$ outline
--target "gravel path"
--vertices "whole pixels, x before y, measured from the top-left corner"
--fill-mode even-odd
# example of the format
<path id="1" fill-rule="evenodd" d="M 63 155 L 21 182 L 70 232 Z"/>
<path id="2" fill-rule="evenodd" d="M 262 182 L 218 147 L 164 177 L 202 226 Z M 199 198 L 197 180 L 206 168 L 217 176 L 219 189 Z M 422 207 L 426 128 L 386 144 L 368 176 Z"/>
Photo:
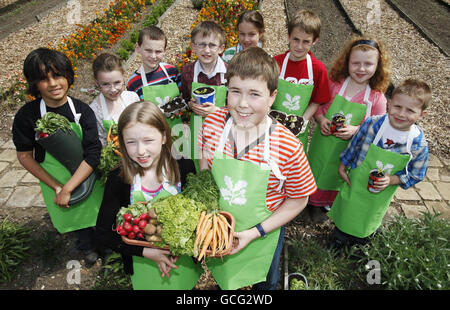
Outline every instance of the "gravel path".
<path id="1" fill-rule="evenodd" d="M 384 1 L 362 0 L 340 0 L 356 26 L 363 33 L 372 34 L 382 39 L 386 44 L 391 56 L 393 85 L 396 85 L 406 78 L 413 77 L 427 81 L 433 89 L 432 103 L 424 120 L 420 122 L 426 133 L 431 152 L 441 158 L 450 159 L 449 119 L 450 115 L 449 99 L 450 81 L 450 59 L 441 53 L 437 47 L 431 44 L 410 24 L 404 20 Z M 372 4 L 379 3 L 379 10 Z"/>
<path id="2" fill-rule="evenodd" d="M 69 6 L 65 5 L 53 11 L 48 15 L 43 17 L 40 22 L 37 22 L 10 35 L 0 41 L 0 89 L 5 88 L 9 86 L 12 74 L 22 71 L 23 62 L 28 53 L 34 49 L 40 47 L 47 47 L 49 43 L 57 44 L 62 36 L 67 36 L 72 34 L 77 28 L 75 24 L 68 22 L 71 10 Z M 80 19 L 76 23 L 83 24 L 87 24 L 96 17 L 96 11 L 103 12 L 103 9 L 108 7 L 109 1 L 99 0 L 79 0 L 81 11 L 79 15 Z"/>

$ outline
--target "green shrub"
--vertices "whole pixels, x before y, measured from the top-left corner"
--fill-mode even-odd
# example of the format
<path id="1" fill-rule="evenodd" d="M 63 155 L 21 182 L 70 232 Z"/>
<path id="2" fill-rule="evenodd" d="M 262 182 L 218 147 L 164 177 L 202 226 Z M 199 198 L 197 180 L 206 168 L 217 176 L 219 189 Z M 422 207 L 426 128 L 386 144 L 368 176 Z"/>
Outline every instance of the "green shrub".
<path id="1" fill-rule="evenodd" d="M 203 7 L 203 2 L 205 2 L 205 0 L 191 0 L 191 2 L 193 6 L 194 9 L 199 10 Z"/>
<path id="2" fill-rule="evenodd" d="M 327 249 L 319 237 L 312 237 L 310 238 L 302 238 L 298 240 L 292 240 L 287 242 L 288 245 L 289 273 L 298 272 L 304 274 L 307 278 L 310 290 L 332 290 L 355 289 L 365 286 L 361 283 L 357 274 L 361 268 L 355 267 L 355 262 L 349 259 L 347 255 L 339 255 L 335 252 Z"/>
<path id="3" fill-rule="evenodd" d="M 29 252 L 31 241 L 30 237 L 32 229 L 12 222 L 5 218 L 1 224 L 0 222 L 0 282 L 8 282 L 12 280 L 20 264 L 30 255 Z"/>
<path id="4" fill-rule="evenodd" d="M 123 48 L 119 48 L 116 53 L 117 53 L 122 60 L 127 60 L 129 56 L 129 52 L 125 49 Z"/>
<path id="5" fill-rule="evenodd" d="M 125 39 L 121 41 L 120 46 L 126 50 L 126 51 L 130 52 L 134 51 L 135 47 L 135 43 L 134 45 L 133 42 L 129 40 Z"/>
<path id="6" fill-rule="evenodd" d="M 383 288 L 395 290 L 400 289 L 446 289 L 450 289 L 450 225 L 449 221 L 426 212 L 419 220 L 411 220 L 401 216 L 387 226 L 383 227 L 373 238 L 370 243 L 363 247 L 360 262 L 365 263 L 371 260 L 376 260 L 380 263 L 381 275 L 381 284 Z"/>
<path id="7" fill-rule="evenodd" d="M 100 271 L 96 281 L 94 289 L 100 289 L 107 290 L 105 289 L 118 290 L 131 290 L 132 288 L 131 279 L 129 275 L 125 274 L 123 267 L 123 264 L 121 256 L 119 253 L 113 253 L 109 255 L 106 261 L 103 265 Z"/>

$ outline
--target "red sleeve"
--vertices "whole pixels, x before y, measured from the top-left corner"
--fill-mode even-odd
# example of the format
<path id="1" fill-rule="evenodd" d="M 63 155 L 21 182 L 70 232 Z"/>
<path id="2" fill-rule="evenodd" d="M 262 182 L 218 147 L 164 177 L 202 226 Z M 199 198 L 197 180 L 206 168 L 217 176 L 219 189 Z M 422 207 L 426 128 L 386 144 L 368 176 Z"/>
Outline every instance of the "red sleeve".
<path id="1" fill-rule="evenodd" d="M 313 63 L 314 85 L 314 89 L 311 97 L 310 102 L 321 104 L 329 103 L 330 99 L 329 83 L 328 74 L 325 65 L 317 59 L 313 58 Z"/>

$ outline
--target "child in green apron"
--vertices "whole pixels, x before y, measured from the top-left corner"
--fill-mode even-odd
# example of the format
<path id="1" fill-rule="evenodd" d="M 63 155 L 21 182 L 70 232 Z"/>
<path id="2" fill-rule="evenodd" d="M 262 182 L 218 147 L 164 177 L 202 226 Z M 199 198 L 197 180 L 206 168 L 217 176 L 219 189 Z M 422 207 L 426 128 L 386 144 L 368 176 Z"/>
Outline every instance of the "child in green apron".
<path id="1" fill-rule="evenodd" d="M 107 53 L 101 53 L 94 61 L 92 66 L 95 83 L 100 90 L 100 94 L 96 97 L 90 105 L 96 116 L 99 139 L 104 147 L 106 144 L 106 139 L 109 128 L 113 123 L 117 123 L 121 112 L 130 104 L 134 102 L 140 101 L 139 96 L 134 92 L 124 90 L 124 71 L 120 59 L 115 55 Z"/>
<path id="2" fill-rule="evenodd" d="M 348 42 L 330 69 L 330 92 L 332 100 L 328 103 L 320 106 L 314 116 L 317 124 L 313 133 L 308 151 L 308 159 L 316 181 L 318 189 L 310 198 L 307 208 L 313 222 L 321 222 L 327 219 L 326 213 L 332 204 L 343 181 L 338 175 L 339 155 L 346 147 L 349 141 L 366 118 L 375 115 L 382 115 L 386 113 L 386 98 L 384 94 L 390 82 L 390 72 L 388 60 L 384 46 L 380 41 L 369 37 L 356 37 Z M 345 117 L 344 127 L 337 130 L 331 127 L 332 118 L 340 113 Z"/>
<path id="3" fill-rule="evenodd" d="M 172 143 L 169 126 L 162 112 L 153 103 L 144 101 L 131 104 L 123 111 L 118 123 L 119 139 L 123 158 L 121 167 L 113 171 L 107 179 L 104 199 L 101 206 L 97 222 L 97 235 L 99 243 L 123 255 L 125 271 L 130 274 L 134 289 L 193 289 L 203 271 L 201 264 L 196 264 L 190 256 L 173 257 L 168 250 L 128 245 L 123 242 L 120 236 L 111 228 L 116 226 L 116 216 L 121 207 L 140 201 L 150 201 L 180 193 L 186 179 L 186 174 L 195 172 L 193 161 L 184 159 L 175 160 L 171 153 Z"/>
<path id="4" fill-rule="evenodd" d="M 263 47 L 265 27 L 263 17 L 259 11 L 255 10 L 249 10 L 243 12 L 239 17 L 236 24 L 236 29 L 238 33 L 239 37 L 239 41 L 237 45 L 230 47 L 223 52 L 222 59 L 227 63 L 229 63 L 235 54 L 249 47 L 254 46 Z"/>
<path id="5" fill-rule="evenodd" d="M 205 21 L 198 24 L 191 32 L 191 43 L 198 60 L 183 67 L 181 81 L 181 88 L 182 96 L 189 104 L 193 112 L 190 121 L 190 137 L 189 141 L 185 141 L 191 151 L 190 156 L 194 161 L 197 171 L 199 155 L 196 142 L 198 136 L 198 132 L 205 117 L 219 108 L 225 106 L 227 91 L 225 85 L 226 81 L 225 76 L 227 66 L 219 55 L 224 51 L 226 38 L 225 33 L 219 25 L 213 21 Z M 215 92 L 212 102 L 206 102 L 202 104 L 197 104 L 191 93 L 199 86 L 209 86 L 213 88 Z"/>
<path id="6" fill-rule="evenodd" d="M 142 64 L 139 69 L 134 72 L 127 82 L 127 90 L 135 92 L 138 94 L 141 100 L 149 100 L 156 104 L 160 104 L 153 99 L 158 97 L 164 100 L 165 96 L 175 97 L 179 94 L 173 95 L 174 92 L 178 92 L 174 87 L 181 87 L 180 80 L 181 76 L 176 67 L 172 65 L 163 62 L 167 45 L 167 39 L 163 31 L 159 27 L 153 26 L 143 28 L 139 33 L 138 40 L 136 44 L 136 52 L 141 56 Z M 169 86 L 168 90 L 163 91 L 166 93 L 155 96 L 150 92 L 147 98 L 144 98 L 144 89 L 150 90 L 154 85 L 159 92 L 160 86 Z"/>
<path id="7" fill-rule="evenodd" d="M 393 92 L 392 98 L 388 103 L 388 114 L 381 116 L 372 116 L 365 121 L 344 152 L 340 155 L 341 161 L 338 172 L 345 182 L 332 205 L 329 215 L 334 222 L 336 227 L 331 239 L 331 245 L 338 248 L 351 246 L 355 243 L 364 243 L 368 241 L 368 237 L 378 229 L 398 186 L 407 189 L 425 178 L 428 164 L 428 147 L 422 129 L 415 123 L 424 117 L 428 104 L 431 99 L 431 90 L 425 82 L 411 79 L 403 82 Z M 368 185 L 370 176 L 372 171 L 384 172 L 384 176 L 371 181 L 370 190 Z M 351 168 L 348 173 L 346 167 Z"/>
<path id="8" fill-rule="evenodd" d="M 329 102 L 330 98 L 327 71 L 323 63 L 316 59 L 310 51 L 313 46 L 318 42 L 321 28 L 321 23 L 319 17 L 312 12 L 305 10 L 299 10 L 289 22 L 288 27 L 288 31 L 289 51 L 274 57 L 280 68 L 279 82 L 276 99 L 272 107 L 272 115 L 278 119 L 299 138 L 303 145 L 306 153 L 308 143 L 309 121 L 316 111 L 319 105 Z M 303 122 L 297 121 L 298 118 L 303 119 Z"/>
<path id="9" fill-rule="evenodd" d="M 222 259 L 206 259 L 206 263 L 218 285 L 223 289 L 234 289 L 251 285 L 257 289 L 276 289 L 279 276 L 280 255 L 283 244 L 284 226 L 306 207 L 308 196 L 317 189 L 302 147 L 297 138 L 286 128 L 268 115 L 276 95 L 279 72 L 277 64 L 265 51 L 258 47 L 251 47 L 234 56 L 229 65 L 227 73 L 228 87 L 227 108 L 221 109 L 207 116 L 200 132 L 198 143 L 203 156 L 200 160 L 200 169 L 211 169 L 214 179 L 220 190 L 220 208 L 234 215 L 236 221 L 234 246 L 230 254 Z"/>
<path id="10" fill-rule="evenodd" d="M 24 61 L 24 74 L 28 83 L 28 93 L 38 99 L 24 105 L 17 113 L 14 119 L 12 132 L 19 162 L 33 175 L 41 182 L 41 191 L 51 219 L 54 226 L 60 233 L 75 231 L 78 238 L 76 247 L 86 255 L 87 263 L 93 263 L 98 256 L 95 251 L 92 228 L 95 224 L 103 193 L 103 189 L 93 177 L 100 158 L 101 144 L 98 138 L 95 115 L 88 105 L 76 99 L 68 97 L 68 91 L 74 80 L 74 72 L 69 59 L 62 53 L 44 48 L 40 48 L 31 52 Z M 70 167 L 71 171 L 48 152 L 38 143 L 39 136 L 35 131 L 36 123 L 46 112 L 52 112 L 65 116 L 71 123 L 72 128 L 82 141 L 82 158 L 76 158 L 81 161 L 78 167 Z M 76 194 L 78 188 L 83 188 L 88 180 L 95 182 L 92 191 L 83 201 L 69 205 L 72 197 L 72 193 Z M 66 151 L 52 148 L 52 154 L 60 153 Z"/>

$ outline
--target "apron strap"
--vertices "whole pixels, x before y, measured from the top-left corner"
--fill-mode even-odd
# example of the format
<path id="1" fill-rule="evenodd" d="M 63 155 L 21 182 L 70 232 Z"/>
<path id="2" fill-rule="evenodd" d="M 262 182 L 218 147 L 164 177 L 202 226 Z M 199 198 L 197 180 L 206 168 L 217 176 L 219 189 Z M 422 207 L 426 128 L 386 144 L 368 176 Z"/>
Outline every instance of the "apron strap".
<path id="1" fill-rule="evenodd" d="M 146 73 L 144 69 L 143 65 L 141 65 L 139 70 L 141 77 L 142 83 L 142 87 L 146 87 L 148 84 L 146 76 Z"/>
<path id="2" fill-rule="evenodd" d="M 309 85 L 313 85 L 314 84 L 313 77 L 313 70 L 312 61 L 310 56 L 309 53 L 306 56 L 307 65 L 308 77 L 308 83 Z M 287 66 L 289 60 L 290 54 L 290 52 L 288 52 L 285 57 L 283 61 L 283 62 L 279 77 L 280 78 L 284 80 L 285 75 Z"/>
<path id="3" fill-rule="evenodd" d="M 281 181 L 287 180 L 285 176 L 283 176 L 276 162 L 271 159 L 270 152 L 270 130 L 272 123 L 271 117 L 267 116 L 267 121 L 264 140 L 264 160 L 266 161 L 270 168 L 274 173 L 277 178 Z M 227 121 L 225 125 L 223 133 L 222 133 L 217 151 L 222 154 L 223 152 L 227 138 L 232 128 L 233 120 L 231 116 Z M 279 188 L 281 188 L 284 182 L 280 182 Z"/>
<path id="4" fill-rule="evenodd" d="M 365 90 L 363 101 L 366 105 L 367 107 L 365 117 L 365 119 L 371 116 L 371 114 L 372 102 L 370 101 L 369 100 L 371 89 L 369 84 L 367 84 Z M 344 94 L 346 89 L 348 85 L 350 80 L 350 76 L 348 76 L 345 80 L 339 91 L 339 96 L 344 97 Z"/>
<path id="5" fill-rule="evenodd" d="M 67 95 L 67 100 L 71 111 L 74 117 L 74 120 L 76 124 L 79 124 L 79 120 L 81 116 L 81 113 L 76 113 L 76 112 L 72 99 L 68 96 Z M 46 105 L 44 99 L 41 99 L 40 104 L 40 112 L 42 118 L 47 112 Z"/>

